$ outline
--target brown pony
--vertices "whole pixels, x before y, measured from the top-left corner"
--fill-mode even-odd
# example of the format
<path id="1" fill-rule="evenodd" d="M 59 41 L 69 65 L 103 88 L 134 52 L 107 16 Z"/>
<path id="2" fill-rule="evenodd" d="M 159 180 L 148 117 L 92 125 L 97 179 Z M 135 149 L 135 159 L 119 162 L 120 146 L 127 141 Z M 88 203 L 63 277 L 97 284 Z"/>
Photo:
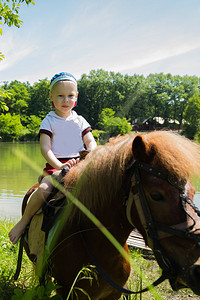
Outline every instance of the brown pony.
<path id="1" fill-rule="evenodd" d="M 98 267 L 102 268 L 115 283 L 123 288 L 130 274 L 130 263 L 113 245 L 104 235 L 101 230 L 101 226 L 105 226 L 128 254 L 126 241 L 131 231 L 136 227 L 143 236 L 146 242 L 153 250 L 157 260 L 163 271 L 164 276 L 169 279 L 173 289 L 177 290 L 184 287 L 190 287 L 196 294 L 200 295 L 200 222 L 197 215 L 198 211 L 193 203 L 194 189 L 188 179 L 200 170 L 200 154 L 197 145 L 178 135 L 167 132 L 154 132 L 144 135 L 129 135 L 112 139 L 108 144 L 99 147 L 88 155 L 85 160 L 71 169 L 64 179 L 65 189 L 71 192 L 100 222 L 98 227 L 73 203 L 70 214 L 66 217 L 50 255 L 50 260 L 52 264 L 52 275 L 62 287 L 60 292 L 65 300 L 76 277 L 83 266 L 88 265 L 95 265 L 98 261 L 97 272 L 98 278 L 91 281 L 87 279 L 79 281 L 75 284 L 78 300 L 88 299 L 87 293 L 92 300 L 111 300 L 120 299 L 121 291 L 114 288 L 104 277 Z"/>

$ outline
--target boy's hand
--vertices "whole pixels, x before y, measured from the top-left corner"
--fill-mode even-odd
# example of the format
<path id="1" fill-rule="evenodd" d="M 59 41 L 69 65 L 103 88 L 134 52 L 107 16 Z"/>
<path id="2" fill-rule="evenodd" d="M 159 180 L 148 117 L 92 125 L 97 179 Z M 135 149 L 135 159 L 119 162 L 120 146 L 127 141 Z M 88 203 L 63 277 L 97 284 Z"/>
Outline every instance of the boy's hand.
<path id="1" fill-rule="evenodd" d="M 67 167 L 65 166 L 69 167 L 69 170 L 71 168 L 78 163 L 80 159 L 78 158 L 76 159 L 72 159 L 68 161 L 67 162 L 62 164 L 62 168 Z"/>

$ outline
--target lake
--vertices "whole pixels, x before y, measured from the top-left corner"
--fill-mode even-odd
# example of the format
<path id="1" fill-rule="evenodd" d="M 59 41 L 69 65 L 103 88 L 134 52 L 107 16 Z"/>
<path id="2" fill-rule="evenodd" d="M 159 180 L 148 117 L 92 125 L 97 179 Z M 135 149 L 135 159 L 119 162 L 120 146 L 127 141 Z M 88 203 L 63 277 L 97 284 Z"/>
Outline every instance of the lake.
<path id="1" fill-rule="evenodd" d="M 45 164 L 45 161 L 40 152 L 39 142 L 21 143 L 5 143 L 1 142 L 0 145 L 0 207 L 0 218 L 8 217 L 17 218 L 21 215 L 21 204 L 24 196 L 27 190 L 33 185 L 37 182 L 39 176 L 42 172 L 43 168 Z"/>
<path id="2" fill-rule="evenodd" d="M 7 217 L 17 219 L 21 216 L 21 204 L 24 196 L 27 190 L 37 182 L 39 176 L 42 172 L 43 168 L 45 164 L 45 161 L 40 152 L 39 142 L 21 143 L 6 143 L 0 142 L 0 208 L 0 219 Z M 192 182 L 197 190 L 195 197 L 196 206 L 200 207 L 200 190 L 199 181 Z"/>

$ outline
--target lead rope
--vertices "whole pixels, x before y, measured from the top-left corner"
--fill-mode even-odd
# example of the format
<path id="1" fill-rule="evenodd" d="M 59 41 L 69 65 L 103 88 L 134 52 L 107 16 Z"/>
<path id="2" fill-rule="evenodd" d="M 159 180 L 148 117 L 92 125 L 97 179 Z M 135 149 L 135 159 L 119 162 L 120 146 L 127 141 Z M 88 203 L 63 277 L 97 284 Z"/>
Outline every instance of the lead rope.
<path id="1" fill-rule="evenodd" d="M 21 269 L 21 267 L 23 252 L 24 236 L 25 234 L 23 233 L 20 239 L 19 249 L 18 256 L 17 266 L 16 271 L 14 275 L 14 280 L 17 280 L 19 276 Z"/>

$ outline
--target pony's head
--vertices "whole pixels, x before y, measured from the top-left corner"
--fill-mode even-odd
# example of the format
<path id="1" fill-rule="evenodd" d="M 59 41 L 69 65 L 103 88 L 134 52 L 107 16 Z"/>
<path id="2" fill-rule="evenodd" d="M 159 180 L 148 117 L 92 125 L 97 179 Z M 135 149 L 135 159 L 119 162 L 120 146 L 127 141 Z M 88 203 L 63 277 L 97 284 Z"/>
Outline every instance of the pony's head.
<path id="1" fill-rule="evenodd" d="M 132 189 L 138 188 L 139 192 L 134 195 L 135 199 L 132 210 L 133 219 L 138 220 L 137 226 L 141 231 L 147 242 L 154 251 L 158 262 L 165 273 L 170 273 L 169 277 L 171 284 L 174 289 L 178 289 L 184 287 L 190 287 L 195 293 L 200 294 L 200 221 L 198 217 L 200 213 L 193 203 L 193 198 L 195 191 L 189 179 L 195 175 L 199 175 L 200 165 L 200 155 L 199 146 L 192 142 L 178 135 L 166 132 L 153 132 L 144 136 L 139 135 L 134 140 L 132 146 L 133 154 L 138 166 L 140 175 L 136 179 L 139 183 L 132 182 Z M 138 201 L 137 195 L 139 195 L 140 201 Z M 148 214 L 148 208 L 150 212 L 150 218 Z"/>

